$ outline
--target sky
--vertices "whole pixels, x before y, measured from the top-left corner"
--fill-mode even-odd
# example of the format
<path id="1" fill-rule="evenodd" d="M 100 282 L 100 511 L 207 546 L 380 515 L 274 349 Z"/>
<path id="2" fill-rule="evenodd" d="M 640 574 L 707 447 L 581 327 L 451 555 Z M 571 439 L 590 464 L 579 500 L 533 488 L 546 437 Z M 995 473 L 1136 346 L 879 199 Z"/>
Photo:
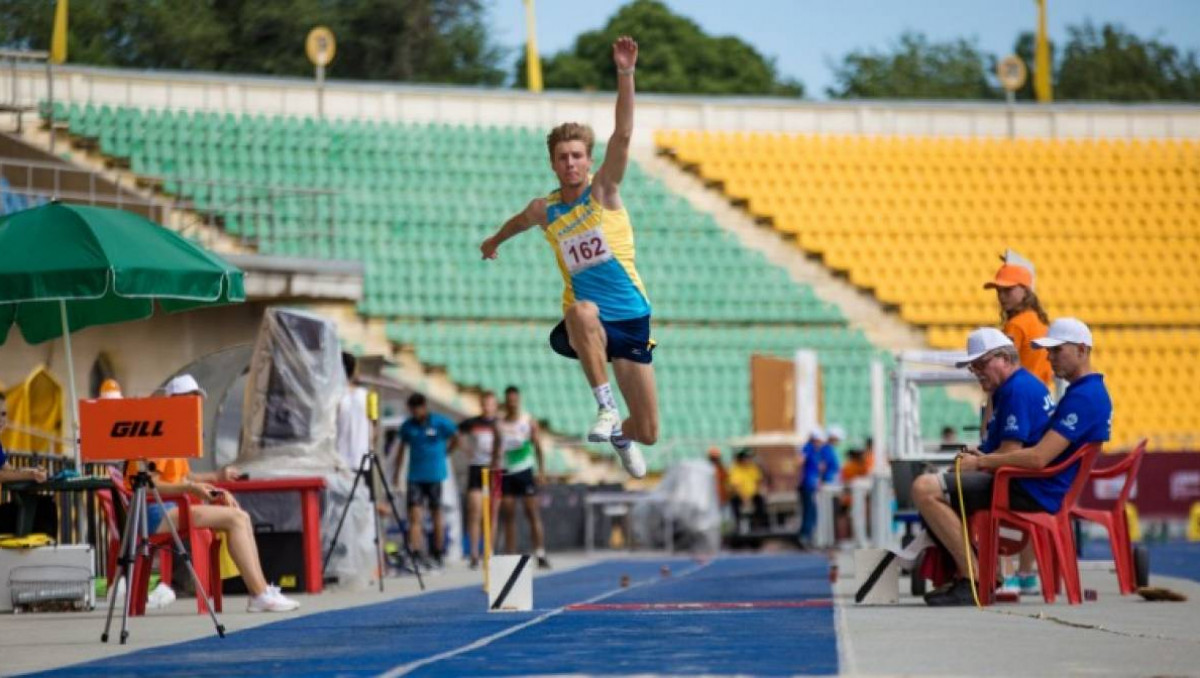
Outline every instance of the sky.
<path id="1" fill-rule="evenodd" d="M 1033 0 L 665 0 L 675 12 L 693 19 L 709 34 L 734 35 L 754 45 L 764 55 L 774 59 L 782 75 L 801 80 L 809 98 L 826 99 L 825 89 L 833 85 L 831 63 L 855 49 L 886 49 L 905 30 L 922 31 L 936 42 L 963 37 L 976 39 L 984 53 L 1009 54 L 1019 32 L 1036 29 L 1037 11 Z M 1066 28 L 1090 18 L 1096 23 L 1118 23 L 1143 38 L 1153 37 L 1186 50 L 1200 51 L 1200 0 L 1047 0 L 1050 40 L 1062 45 L 1067 37 Z M 570 47 L 580 32 L 601 28 L 626 0 L 536 0 L 539 50 L 545 56 Z M 525 18 L 522 0 L 491 0 L 491 18 L 498 42 L 514 48 L 525 44 Z M 511 75 L 518 51 L 514 49 L 507 70 Z"/>

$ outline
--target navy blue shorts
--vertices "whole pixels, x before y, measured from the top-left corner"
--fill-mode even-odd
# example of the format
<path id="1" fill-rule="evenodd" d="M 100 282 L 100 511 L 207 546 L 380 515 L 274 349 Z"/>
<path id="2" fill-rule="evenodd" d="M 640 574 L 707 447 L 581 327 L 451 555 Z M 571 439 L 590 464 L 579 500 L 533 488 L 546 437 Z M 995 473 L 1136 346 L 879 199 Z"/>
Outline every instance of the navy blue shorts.
<path id="1" fill-rule="evenodd" d="M 609 360 L 622 359 L 644 364 L 652 364 L 652 353 L 656 343 L 650 338 L 650 315 L 638 318 L 616 321 L 600 320 L 607 337 L 606 353 Z M 549 338 L 552 349 L 558 354 L 571 359 L 578 359 L 578 355 L 570 345 L 568 333 L 564 321 L 560 321 L 551 332 Z"/>

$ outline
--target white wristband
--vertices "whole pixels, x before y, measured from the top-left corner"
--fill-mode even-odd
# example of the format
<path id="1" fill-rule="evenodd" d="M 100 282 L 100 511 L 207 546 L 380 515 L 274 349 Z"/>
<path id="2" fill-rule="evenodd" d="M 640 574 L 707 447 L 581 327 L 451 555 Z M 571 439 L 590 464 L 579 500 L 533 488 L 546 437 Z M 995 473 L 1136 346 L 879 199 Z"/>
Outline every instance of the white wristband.
<path id="1" fill-rule="evenodd" d="M 634 67 L 626 69 L 618 68 L 617 71 L 618 75 L 633 75 L 635 71 Z"/>

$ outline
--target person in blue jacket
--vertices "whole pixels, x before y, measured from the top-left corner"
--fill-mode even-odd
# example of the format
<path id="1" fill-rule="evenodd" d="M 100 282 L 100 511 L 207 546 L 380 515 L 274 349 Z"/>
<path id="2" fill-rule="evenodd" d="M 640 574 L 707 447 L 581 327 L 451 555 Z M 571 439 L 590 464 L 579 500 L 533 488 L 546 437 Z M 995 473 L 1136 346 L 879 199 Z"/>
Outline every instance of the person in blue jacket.
<path id="1" fill-rule="evenodd" d="M 835 445 L 841 438 L 835 440 L 819 427 L 814 427 L 807 443 L 800 449 L 801 461 L 801 471 L 797 490 L 801 522 L 798 537 L 798 542 L 801 548 L 810 548 L 812 544 L 812 533 L 815 527 L 817 514 L 816 497 L 817 491 L 822 483 L 837 482 L 840 466 Z M 841 428 L 834 427 L 839 433 Z"/>

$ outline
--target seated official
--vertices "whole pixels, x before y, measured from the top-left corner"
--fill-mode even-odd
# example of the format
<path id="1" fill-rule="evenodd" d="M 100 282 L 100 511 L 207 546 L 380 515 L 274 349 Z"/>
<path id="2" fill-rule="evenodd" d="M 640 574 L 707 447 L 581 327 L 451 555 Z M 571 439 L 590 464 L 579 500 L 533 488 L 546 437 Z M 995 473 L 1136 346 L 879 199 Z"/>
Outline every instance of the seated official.
<path id="1" fill-rule="evenodd" d="M 298 609 L 299 603 L 282 595 L 279 588 L 268 584 L 263 574 L 250 516 L 237 505 L 231 494 L 200 480 L 200 474 L 191 474 L 187 459 L 150 460 L 150 472 L 161 495 L 189 495 L 201 504 L 191 507 L 189 518 L 194 527 L 225 531 L 229 553 L 239 570 L 251 597 L 248 603 L 248 612 L 284 612 Z M 178 523 L 178 506 L 173 502 L 165 502 L 162 506 L 152 500 L 147 502 L 147 528 L 150 533 L 167 533 L 170 527 L 164 517 L 169 516 L 173 525 Z M 206 395 L 191 375 L 184 374 L 172 379 L 164 389 L 167 396 Z M 136 463 L 130 463 L 129 473 L 135 472 Z"/>
<path id="2" fill-rule="evenodd" d="M 849 449 L 846 454 L 846 460 L 841 469 L 841 480 L 843 489 L 835 516 L 835 535 L 839 540 L 852 538 L 853 534 L 851 519 L 851 514 L 853 503 L 853 492 L 852 485 L 858 478 L 866 478 L 870 475 L 873 464 L 873 456 L 870 451 L 873 442 L 868 438 L 864 449 Z M 863 507 L 869 510 L 869 502 Z"/>
<path id="3" fill-rule="evenodd" d="M 0 483 L 11 482 L 31 481 L 40 483 L 45 481 L 47 477 L 45 469 L 38 467 L 19 469 L 13 468 L 8 462 L 7 454 L 0 442 Z M 0 390 L 0 434 L 7 426 L 8 420 L 5 394 Z"/>
<path id="4" fill-rule="evenodd" d="M 12 482 L 25 482 L 30 481 L 38 483 L 44 482 L 47 478 L 46 470 L 40 467 L 18 469 L 11 466 L 8 462 L 7 454 L 0 442 L 0 484 Z M 15 501 L 0 505 L 0 534 L 11 534 L 17 532 L 18 515 L 19 511 Z M 7 407 L 4 393 L 0 390 L 0 434 L 7 427 Z"/>
<path id="5" fill-rule="evenodd" d="M 991 453 L 973 450 L 959 456 L 966 513 L 989 507 L 991 499 L 991 472 L 1002 467 L 1039 470 L 1062 462 L 1087 443 L 1108 441 L 1111 432 L 1112 404 L 1101 374 L 1093 372 L 1090 360 L 1093 343 L 1089 328 L 1077 319 L 1066 318 L 1053 321 L 1046 336 L 1033 342 L 1034 347 L 1047 350 L 1054 374 L 1070 383 L 1061 401 L 1055 406 L 1035 444 L 1019 443 L 1016 438 L 1002 439 L 1011 421 L 1019 428 L 1025 425 L 1021 414 L 1031 419 L 1039 416 L 1038 392 L 1030 386 L 1012 409 L 994 414 L 992 420 L 1000 430 L 1001 441 Z M 952 556 L 961 574 L 967 571 L 961 524 L 957 511 L 957 491 L 951 474 L 925 474 L 913 483 L 913 497 L 924 520 Z M 1017 511 L 1057 513 L 1079 467 L 1075 464 L 1052 477 L 1015 479 L 1010 486 L 1010 506 Z M 933 605 L 972 605 L 971 580 L 961 576 L 948 586 L 926 595 L 926 603 Z M 976 375 L 1000 369 L 990 364 L 1004 359 L 991 356 L 999 347 L 986 339 L 973 345 L 969 342 L 968 358 Z M 988 431 L 989 445 L 997 444 L 992 431 Z M 996 407 L 1007 406 L 1008 401 L 995 400 Z"/>
<path id="6" fill-rule="evenodd" d="M 742 518 L 746 509 L 753 507 L 753 512 L 750 518 L 751 526 L 765 527 L 767 520 L 765 498 L 763 490 L 763 473 L 749 450 L 741 450 L 736 454 L 735 461 L 728 470 L 728 482 L 730 490 L 730 504 L 734 515 L 736 532 L 742 532 Z"/>

